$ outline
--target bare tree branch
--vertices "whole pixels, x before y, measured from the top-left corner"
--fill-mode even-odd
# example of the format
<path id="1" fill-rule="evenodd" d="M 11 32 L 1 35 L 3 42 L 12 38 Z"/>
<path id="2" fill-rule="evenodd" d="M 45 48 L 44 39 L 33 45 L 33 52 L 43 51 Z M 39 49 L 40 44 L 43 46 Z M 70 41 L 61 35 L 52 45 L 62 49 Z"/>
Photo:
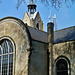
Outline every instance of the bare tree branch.
<path id="1" fill-rule="evenodd" d="M 45 6 L 51 6 L 58 10 L 58 9 L 62 7 L 63 4 L 67 5 L 65 6 L 69 8 L 70 7 L 75 3 L 75 0 L 33 0 L 37 2 L 40 1 L 42 1 L 40 2 L 47 5 Z M 27 0 L 22 0 L 17 0 L 17 8 L 16 6 L 17 10 L 22 3 L 26 4 Z M 3 0 L 0 0 L 0 4 L 2 1 Z M 28 1 L 32 1 L 30 0 L 28 0 Z"/>
<path id="2" fill-rule="evenodd" d="M 24 0 L 16 0 L 18 1 L 17 4 L 17 8 L 16 6 L 17 10 L 21 4 L 24 3 L 24 5 L 26 1 Z"/>
<path id="3" fill-rule="evenodd" d="M 0 4 L 2 1 L 3 0 L 0 0 Z"/>

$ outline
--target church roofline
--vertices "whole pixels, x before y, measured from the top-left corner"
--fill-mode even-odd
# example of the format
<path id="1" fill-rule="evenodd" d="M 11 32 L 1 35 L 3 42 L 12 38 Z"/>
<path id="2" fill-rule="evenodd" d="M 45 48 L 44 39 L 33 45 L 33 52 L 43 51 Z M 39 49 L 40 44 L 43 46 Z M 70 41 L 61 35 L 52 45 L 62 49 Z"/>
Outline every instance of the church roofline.
<path id="1" fill-rule="evenodd" d="M 26 28 L 26 31 L 28 35 L 28 37 L 30 42 L 30 46 L 32 46 L 32 42 L 31 42 L 31 35 L 29 31 L 27 24 L 24 23 L 23 21 L 15 17 L 11 17 L 10 15 L 9 17 L 4 17 L 4 18 L 0 19 L 0 22 L 7 19 L 13 19 L 13 20 L 16 20 L 18 22 L 21 23 L 22 26 L 21 27 L 22 27 L 22 29 L 24 30 L 24 27 Z M 24 26 L 24 27 L 23 26 Z"/>
<path id="2" fill-rule="evenodd" d="M 75 39 L 75 26 L 74 26 L 60 30 L 56 31 L 54 31 L 54 44 L 59 43 L 70 41 L 74 41 Z M 45 43 L 49 43 L 47 41 L 47 32 L 44 32 L 31 27 L 28 27 L 29 30 L 32 38 L 34 40 Z M 70 32 L 71 29 L 72 32 Z M 61 34 L 62 32 L 62 36 Z M 42 37 L 42 38 L 41 39 L 41 37 Z"/>
<path id="3" fill-rule="evenodd" d="M 70 26 L 72 27 L 69 27 L 62 29 L 54 31 L 55 32 L 57 32 L 62 31 L 67 29 L 74 28 L 75 26 Z"/>
<path id="4" fill-rule="evenodd" d="M 37 11 L 33 14 L 28 13 L 30 12 L 26 12 L 30 20 L 31 19 L 33 18 L 33 21 L 36 17 L 38 13 L 39 15 L 39 12 Z"/>
<path id="5" fill-rule="evenodd" d="M 21 20 L 15 17 L 9 16 L 7 17 L 3 17 L 5 18 L 0 19 L 0 21 L 7 19 L 13 19 L 23 22 Z"/>
<path id="6" fill-rule="evenodd" d="M 26 31 L 27 31 L 29 38 L 30 41 L 32 39 L 43 43 L 48 43 L 47 40 L 47 32 L 44 32 L 40 30 L 38 30 L 34 28 L 27 26 L 27 24 L 24 24 L 24 22 L 17 18 L 13 17 L 7 17 L 0 19 L 0 21 L 7 19 L 14 19 L 19 22 L 24 26 L 26 27 Z M 73 26 L 71 27 L 65 28 L 54 32 L 54 44 L 59 43 L 70 41 L 74 41 L 75 39 L 75 26 Z M 61 36 L 61 34 L 62 34 L 62 35 Z M 42 38 L 41 39 L 41 37 L 42 37 Z"/>

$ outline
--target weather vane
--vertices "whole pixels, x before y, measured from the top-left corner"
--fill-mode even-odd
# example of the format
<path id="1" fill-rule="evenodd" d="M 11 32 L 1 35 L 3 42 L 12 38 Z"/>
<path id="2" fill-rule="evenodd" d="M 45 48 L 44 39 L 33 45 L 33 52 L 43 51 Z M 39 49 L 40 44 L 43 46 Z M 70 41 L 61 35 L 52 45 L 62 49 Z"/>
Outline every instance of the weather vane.
<path id="1" fill-rule="evenodd" d="M 50 14 L 48 18 L 49 18 L 49 23 L 51 19 L 51 11 L 50 9 Z"/>

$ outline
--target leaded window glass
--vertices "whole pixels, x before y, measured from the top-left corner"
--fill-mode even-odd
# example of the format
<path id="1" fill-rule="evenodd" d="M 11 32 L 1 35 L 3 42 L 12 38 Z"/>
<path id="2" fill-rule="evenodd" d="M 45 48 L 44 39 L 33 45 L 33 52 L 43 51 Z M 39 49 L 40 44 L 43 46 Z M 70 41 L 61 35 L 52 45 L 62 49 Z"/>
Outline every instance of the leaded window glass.
<path id="1" fill-rule="evenodd" d="M 68 75 L 68 65 L 66 61 L 67 60 L 61 59 L 57 61 L 56 66 L 57 75 Z"/>
<path id="2" fill-rule="evenodd" d="M 11 41 L 6 39 L 2 40 L 0 42 L 0 75 L 13 75 L 13 45 Z"/>

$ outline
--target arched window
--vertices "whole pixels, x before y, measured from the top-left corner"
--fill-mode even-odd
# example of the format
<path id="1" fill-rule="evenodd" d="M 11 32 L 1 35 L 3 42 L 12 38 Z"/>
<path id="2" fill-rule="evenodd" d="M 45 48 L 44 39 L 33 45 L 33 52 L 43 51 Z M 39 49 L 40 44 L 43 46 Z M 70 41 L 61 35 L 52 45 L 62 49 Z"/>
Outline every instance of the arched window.
<path id="1" fill-rule="evenodd" d="M 54 64 L 55 68 L 55 73 L 54 71 L 55 74 L 53 75 L 71 75 L 71 66 L 70 62 L 68 58 L 64 56 L 59 56 L 55 61 L 55 66 Z"/>
<path id="2" fill-rule="evenodd" d="M 67 60 L 61 59 L 57 61 L 56 66 L 57 75 L 68 75 L 68 63 L 65 61 Z"/>
<path id="3" fill-rule="evenodd" d="M 39 30 L 39 23 L 37 23 L 36 28 L 37 29 Z"/>
<path id="4" fill-rule="evenodd" d="M 13 75 L 13 45 L 11 41 L 7 39 L 4 39 L 0 41 L 0 75 Z"/>

